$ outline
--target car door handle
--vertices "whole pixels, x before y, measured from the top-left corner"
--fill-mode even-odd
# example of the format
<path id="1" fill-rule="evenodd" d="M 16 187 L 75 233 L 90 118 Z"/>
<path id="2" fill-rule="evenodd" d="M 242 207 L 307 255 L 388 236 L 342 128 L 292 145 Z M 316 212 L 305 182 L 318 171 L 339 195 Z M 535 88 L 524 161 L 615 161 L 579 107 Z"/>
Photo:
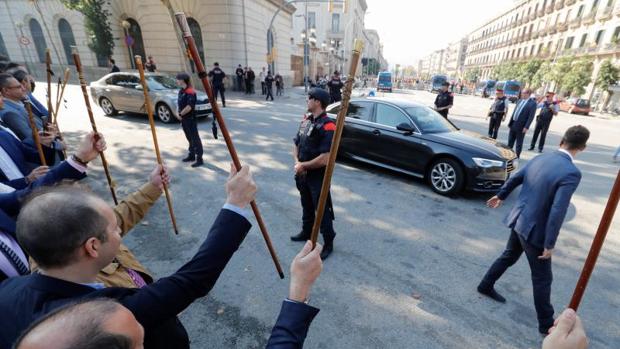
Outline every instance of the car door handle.
<path id="1" fill-rule="evenodd" d="M 376 129 L 372 131 L 373 134 L 378 136 L 381 135 L 381 131 L 377 129 Z"/>

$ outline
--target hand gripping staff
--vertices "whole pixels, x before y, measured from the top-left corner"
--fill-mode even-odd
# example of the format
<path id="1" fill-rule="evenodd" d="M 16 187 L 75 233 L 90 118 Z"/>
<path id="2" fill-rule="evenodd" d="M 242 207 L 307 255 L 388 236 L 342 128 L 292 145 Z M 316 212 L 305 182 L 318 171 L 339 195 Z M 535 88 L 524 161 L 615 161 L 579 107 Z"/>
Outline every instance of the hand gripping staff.
<path id="1" fill-rule="evenodd" d="M 613 186 L 605 209 L 592 244 L 570 302 L 569 307 L 577 312 L 578 308 L 595 265 L 607 233 L 609 229 L 620 198 L 620 171 L 619 169 L 615 182 Z"/>
<path id="2" fill-rule="evenodd" d="M 363 48 L 363 42 L 357 38 L 354 43 L 354 48 L 351 57 L 351 63 L 349 71 L 342 95 L 341 107 L 337 117 L 336 126 L 336 130 L 333 136 L 329 156 L 321 189 L 317 210 L 315 214 L 315 219 L 311 234 L 311 240 L 314 248 L 316 245 L 319 229 L 323 218 L 334 168 L 345 119 L 353 86 L 354 79 L 357 69 L 361 52 Z"/>
<path id="3" fill-rule="evenodd" d="M 87 111 L 90 121 L 92 129 L 95 133 L 95 141 L 99 140 L 98 139 L 98 133 L 94 117 L 89 100 L 88 94 L 87 92 L 85 78 L 84 80 L 80 57 L 76 46 L 72 46 L 72 54 L 73 58 L 76 68 Z M 114 188 L 115 184 L 112 179 L 110 173 L 107 161 L 103 152 L 99 153 L 101 159 L 104 170 L 107 180 L 115 205 L 118 205 L 118 202 Z"/>
<path id="4" fill-rule="evenodd" d="M 210 83 L 207 77 L 207 73 L 199 55 L 194 39 L 189 28 L 185 14 L 179 11 L 175 16 L 184 38 L 187 44 L 191 57 L 195 64 L 198 75 L 202 82 L 212 107 L 213 113 L 216 118 L 219 125 L 226 144 L 234 165 L 238 171 L 242 168 L 235 148 L 217 103 Z M 257 205 L 255 201 L 251 201 L 251 206 L 270 254 L 272 258 L 280 278 L 283 279 L 284 275 L 277 256 Z"/>
<path id="5" fill-rule="evenodd" d="M 135 57 L 135 63 L 140 75 L 140 79 L 144 94 L 145 103 L 144 105 L 148 115 L 155 151 L 158 164 L 163 166 L 163 164 L 159 148 L 154 120 L 152 105 L 150 97 L 148 93 L 148 86 L 145 79 L 144 69 L 141 56 L 137 55 Z M 166 199 L 171 220 L 175 234 L 178 235 L 178 231 L 172 203 L 168 188 L 168 187 L 164 182 L 163 186 Z"/>

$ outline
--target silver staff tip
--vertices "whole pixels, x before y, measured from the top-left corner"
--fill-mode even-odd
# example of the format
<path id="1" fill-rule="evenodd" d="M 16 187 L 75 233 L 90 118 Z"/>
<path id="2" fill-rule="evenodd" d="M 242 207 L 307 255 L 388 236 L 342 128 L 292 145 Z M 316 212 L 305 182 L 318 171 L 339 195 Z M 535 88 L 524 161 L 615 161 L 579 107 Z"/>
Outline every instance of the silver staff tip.
<path id="1" fill-rule="evenodd" d="M 354 51 L 361 52 L 363 49 L 364 45 L 363 41 L 359 39 L 355 39 L 354 44 Z"/>
<path id="2" fill-rule="evenodd" d="M 71 53 L 74 54 L 78 54 L 78 50 L 77 46 L 71 46 Z"/>
<path id="3" fill-rule="evenodd" d="M 180 28 L 183 33 L 184 36 L 191 36 L 191 33 L 188 24 L 186 16 L 184 12 L 177 12 L 176 14 L 175 12 L 175 17 Z"/>
<path id="4" fill-rule="evenodd" d="M 134 57 L 136 64 L 142 64 L 142 57 L 139 55 L 135 55 Z"/>

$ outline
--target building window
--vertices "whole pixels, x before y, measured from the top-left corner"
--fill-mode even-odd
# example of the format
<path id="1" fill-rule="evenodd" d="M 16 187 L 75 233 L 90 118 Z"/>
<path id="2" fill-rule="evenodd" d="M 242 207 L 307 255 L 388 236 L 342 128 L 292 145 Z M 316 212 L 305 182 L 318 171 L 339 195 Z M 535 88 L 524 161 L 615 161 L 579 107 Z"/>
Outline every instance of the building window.
<path id="1" fill-rule="evenodd" d="M 43 34 L 42 29 L 39 23 L 36 19 L 32 18 L 29 22 L 29 28 L 31 32 L 32 39 L 33 39 L 38 56 L 41 63 L 46 63 L 46 50 L 47 46 L 45 38 Z"/>
<path id="2" fill-rule="evenodd" d="M 584 47 L 585 44 L 587 39 L 587 33 L 583 34 L 581 38 L 579 48 Z"/>
<path id="3" fill-rule="evenodd" d="M 2 55 L 6 57 L 6 58 L 10 58 L 8 52 L 7 48 L 6 47 L 3 39 L 1 33 L 0 34 L 0 55 Z"/>
<path id="4" fill-rule="evenodd" d="M 574 39 L 574 37 L 570 36 L 572 37 L 568 37 L 566 41 L 565 47 L 564 47 L 566 50 L 571 49 Z"/>
<path id="5" fill-rule="evenodd" d="M 604 34 L 604 30 L 599 30 L 597 33 L 595 40 L 596 47 L 597 46 L 601 44 L 602 38 Z"/>
<path id="6" fill-rule="evenodd" d="M 534 55 L 535 45 L 533 45 L 531 46 L 530 55 Z"/>
<path id="7" fill-rule="evenodd" d="M 193 18 L 189 17 L 187 20 L 190 31 L 195 40 L 198 52 L 202 62 L 205 62 L 204 47 L 203 39 L 202 34 L 201 28 L 198 22 Z M 194 68 L 194 64 L 191 60 L 192 67 L 192 71 Z"/>
<path id="8" fill-rule="evenodd" d="M 577 18 L 581 18 L 583 14 L 584 9 L 584 5 L 581 5 L 578 10 L 576 17 Z"/>
<path id="9" fill-rule="evenodd" d="M 76 46 L 76 43 L 71 26 L 67 20 L 61 18 L 58 23 L 58 28 L 61 40 L 65 54 L 68 64 L 74 64 L 72 57 L 71 46 Z"/>
<path id="10" fill-rule="evenodd" d="M 617 26 L 614 31 L 614 33 L 611 39 L 611 42 L 617 41 L 620 35 L 620 26 Z"/>
<path id="11" fill-rule="evenodd" d="M 340 32 L 340 14 L 338 13 L 333 13 L 332 16 L 332 31 L 333 33 L 337 33 Z"/>
<path id="12" fill-rule="evenodd" d="M 134 55 L 140 55 L 144 61 L 146 57 L 145 51 L 141 29 L 137 21 L 131 18 L 125 19 L 131 24 L 126 34 L 131 38 L 133 45 L 129 46 L 129 51 L 130 61 L 132 69 L 135 69 L 135 64 Z"/>
<path id="13" fill-rule="evenodd" d="M 316 28 L 316 13 L 314 12 L 308 12 L 308 28 Z"/>
<path id="14" fill-rule="evenodd" d="M 599 3 L 599 0 L 594 0 L 593 3 L 591 10 L 591 11 L 595 11 Z"/>

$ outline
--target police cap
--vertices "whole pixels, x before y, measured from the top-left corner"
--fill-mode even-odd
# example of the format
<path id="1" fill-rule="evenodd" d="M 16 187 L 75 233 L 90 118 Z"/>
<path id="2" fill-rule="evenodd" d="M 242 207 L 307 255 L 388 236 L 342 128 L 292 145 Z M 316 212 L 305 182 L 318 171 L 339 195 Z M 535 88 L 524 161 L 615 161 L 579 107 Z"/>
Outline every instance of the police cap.
<path id="1" fill-rule="evenodd" d="M 330 97 L 329 93 L 325 90 L 321 88 L 314 88 L 309 91 L 309 97 L 319 101 L 321 104 L 324 109 L 330 102 Z"/>
<path id="2" fill-rule="evenodd" d="M 177 74 L 176 77 L 177 80 L 181 80 L 188 84 L 190 81 L 190 75 L 185 72 L 181 72 Z"/>
<path id="3" fill-rule="evenodd" d="M 447 82 L 443 82 L 442 86 L 450 86 L 450 83 L 446 81 Z"/>

